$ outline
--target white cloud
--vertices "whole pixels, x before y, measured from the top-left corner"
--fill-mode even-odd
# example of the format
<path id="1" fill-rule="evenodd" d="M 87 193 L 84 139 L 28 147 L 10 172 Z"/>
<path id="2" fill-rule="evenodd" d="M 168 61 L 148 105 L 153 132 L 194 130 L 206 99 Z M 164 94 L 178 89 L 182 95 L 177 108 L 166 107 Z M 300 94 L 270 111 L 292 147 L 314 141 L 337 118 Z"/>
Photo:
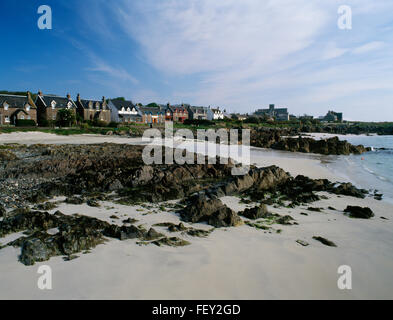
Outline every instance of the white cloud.
<path id="1" fill-rule="evenodd" d="M 358 105 L 364 100 L 363 94 L 375 95 L 375 91 L 389 90 L 393 85 L 392 63 L 388 53 L 392 48 L 388 33 L 381 33 L 390 22 L 389 9 L 393 6 L 391 1 L 383 0 L 370 4 L 369 0 L 348 0 L 347 4 L 353 8 L 353 29 L 345 32 L 337 28 L 337 8 L 343 1 L 275 0 L 264 1 L 256 0 L 170 0 L 166 1 L 144 0 L 120 0 L 112 5 L 112 21 L 118 21 L 123 32 L 140 45 L 145 61 L 170 79 L 176 89 L 167 100 L 188 101 L 195 104 L 222 105 L 241 112 L 248 112 L 267 103 L 286 104 L 293 113 L 303 113 L 316 108 L 320 114 L 325 113 L 330 104 L 344 108 L 339 99 L 346 98 L 346 111 L 351 104 Z M 119 70 L 98 63 L 96 69 L 110 74 L 122 74 Z M 385 95 L 374 96 L 375 104 L 386 106 Z M 145 100 L 140 94 L 150 94 L 146 88 L 138 92 L 138 99 Z M 353 111 L 352 118 L 356 118 L 356 111 Z M 182 83 L 187 78 L 187 84 Z"/>
<path id="2" fill-rule="evenodd" d="M 111 77 L 112 78 L 119 79 L 125 81 L 129 81 L 133 83 L 133 84 L 137 84 L 140 82 L 128 72 L 124 69 L 119 67 L 114 67 L 108 64 L 99 58 L 95 56 L 92 56 L 91 59 L 94 66 L 86 69 L 88 71 L 98 72 L 103 73 Z"/>
<path id="3" fill-rule="evenodd" d="M 368 52 L 380 49 L 384 47 L 384 42 L 378 41 L 372 41 L 374 42 L 370 42 L 356 48 L 352 51 L 355 54 L 361 54 L 368 53 Z"/>

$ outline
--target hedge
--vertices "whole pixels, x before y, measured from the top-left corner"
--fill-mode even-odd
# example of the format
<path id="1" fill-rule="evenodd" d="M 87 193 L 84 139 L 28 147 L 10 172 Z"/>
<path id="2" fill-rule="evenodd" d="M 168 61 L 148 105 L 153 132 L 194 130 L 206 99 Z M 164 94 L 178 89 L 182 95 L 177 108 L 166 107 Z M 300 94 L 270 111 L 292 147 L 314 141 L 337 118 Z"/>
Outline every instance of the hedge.
<path id="1" fill-rule="evenodd" d="M 34 127 L 36 126 L 36 122 L 34 120 L 28 119 L 18 119 L 17 118 L 15 126 L 16 125 L 18 127 Z"/>

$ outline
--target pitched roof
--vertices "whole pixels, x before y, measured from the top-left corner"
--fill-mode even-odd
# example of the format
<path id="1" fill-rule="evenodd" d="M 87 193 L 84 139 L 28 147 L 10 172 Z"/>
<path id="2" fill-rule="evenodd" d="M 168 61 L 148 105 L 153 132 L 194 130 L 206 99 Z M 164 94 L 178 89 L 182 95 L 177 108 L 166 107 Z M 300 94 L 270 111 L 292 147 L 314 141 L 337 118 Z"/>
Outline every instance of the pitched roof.
<path id="1" fill-rule="evenodd" d="M 52 95 L 41 95 L 43 96 L 38 95 L 37 98 L 42 100 L 46 106 L 46 107 L 50 107 L 53 101 L 56 103 L 55 108 L 67 108 L 68 102 L 71 102 L 73 105 L 73 107 L 76 107 L 75 102 L 70 98 L 69 100 L 67 97 L 63 97 Z"/>
<path id="2" fill-rule="evenodd" d="M 4 101 L 5 103 L 6 101 L 10 108 L 23 108 L 28 102 L 28 97 L 26 96 L 13 95 L 5 94 L 0 94 L 0 107 L 3 107 Z M 29 104 L 30 106 L 34 108 L 35 106 L 30 103 Z"/>
<path id="3" fill-rule="evenodd" d="M 116 109 L 120 110 L 124 107 L 125 109 L 129 108 L 131 109 L 136 106 L 130 101 L 119 99 L 111 99 L 110 101 L 116 108 Z"/>
<path id="4" fill-rule="evenodd" d="M 98 102 L 99 108 L 99 109 L 103 109 L 103 101 L 93 100 L 91 100 L 81 99 L 80 102 L 83 108 L 85 109 L 89 109 L 89 105 L 91 101 L 93 109 L 95 109 Z"/>
<path id="5" fill-rule="evenodd" d="M 200 112 L 206 113 L 208 109 L 207 107 L 197 106 L 189 106 L 189 109 L 194 113 L 202 113 Z"/>
<path id="6" fill-rule="evenodd" d="M 153 114 L 164 113 L 164 109 L 159 107 L 148 107 L 142 106 L 144 107 L 139 107 L 139 110 L 144 113 L 151 113 Z"/>

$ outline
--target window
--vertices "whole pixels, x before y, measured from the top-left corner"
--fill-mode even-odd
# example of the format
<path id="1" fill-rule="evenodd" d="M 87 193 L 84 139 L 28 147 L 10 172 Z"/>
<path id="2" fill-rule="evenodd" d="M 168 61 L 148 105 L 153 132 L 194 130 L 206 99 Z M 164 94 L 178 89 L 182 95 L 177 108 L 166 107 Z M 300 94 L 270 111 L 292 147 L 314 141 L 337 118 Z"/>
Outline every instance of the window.
<path id="1" fill-rule="evenodd" d="M 67 105 L 67 107 L 69 110 L 72 106 L 72 102 L 70 100 Z"/>
<path id="2" fill-rule="evenodd" d="M 19 118 L 22 120 L 24 120 L 24 115 L 23 115 Z"/>
<path id="3" fill-rule="evenodd" d="M 5 102 L 4 105 L 4 110 L 8 110 L 9 105 Z"/>
<path id="4" fill-rule="evenodd" d="M 54 101 L 52 101 L 51 104 L 52 109 L 55 109 L 56 105 L 56 102 Z"/>
<path id="5" fill-rule="evenodd" d="M 29 111 L 30 109 L 30 105 L 26 104 L 25 108 L 26 106 L 26 111 Z"/>
<path id="6" fill-rule="evenodd" d="M 5 116 L 5 123 L 9 123 L 10 122 L 9 117 L 10 116 Z"/>
<path id="7" fill-rule="evenodd" d="M 27 117 L 28 120 L 31 120 L 31 116 L 29 114 Z"/>

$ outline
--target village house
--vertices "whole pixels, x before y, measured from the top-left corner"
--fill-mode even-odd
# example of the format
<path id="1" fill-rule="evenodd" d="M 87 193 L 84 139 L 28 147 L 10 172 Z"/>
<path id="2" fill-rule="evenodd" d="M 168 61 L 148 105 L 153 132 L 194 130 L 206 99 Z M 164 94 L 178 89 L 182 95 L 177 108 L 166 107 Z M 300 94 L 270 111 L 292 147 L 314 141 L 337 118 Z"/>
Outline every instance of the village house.
<path id="1" fill-rule="evenodd" d="M 30 92 L 27 92 L 27 96 L 14 95 L 4 94 L 0 94 L 0 125 L 15 125 L 18 120 L 34 120 L 37 124 L 37 109 L 35 104 L 31 97 Z"/>
<path id="2" fill-rule="evenodd" d="M 39 125 L 48 125 L 44 122 L 53 122 L 57 120 L 57 115 L 59 110 L 63 109 L 67 109 L 72 111 L 76 116 L 76 111 L 77 107 L 75 103 L 71 98 L 69 93 L 66 97 L 62 97 L 54 95 L 45 95 L 39 90 L 35 103 L 37 107 L 37 120 Z"/>
<path id="3" fill-rule="evenodd" d="M 209 116 L 208 114 L 209 112 L 207 107 L 192 106 L 188 106 L 187 109 L 188 109 L 189 119 L 196 120 L 212 120 L 212 114 Z"/>
<path id="4" fill-rule="evenodd" d="M 269 118 L 272 118 L 278 121 L 287 121 L 289 120 L 289 116 L 288 109 L 286 108 L 275 108 L 275 104 L 270 104 L 268 109 L 259 109 L 253 114 L 256 116 L 261 116 Z"/>
<path id="5" fill-rule="evenodd" d="M 81 99 L 79 93 L 76 100 L 77 112 L 82 119 L 86 121 L 91 121 L 96 120 L 108 123 L 111 121 L 111 111 L 108 107 L 104 96 L 101 101 L 93 100 L 89 100 Z"/>
<path id="6" fill-rule="evenodd" d="M 170 115 L 171 119 L 171 121 L 178 122 L 182 123 L 189 118 L 188 110 L 187 109 L 184 104 L 171 106 L 168 103 L 166 110 L 166 120 L 168 120 Z"/>
<path id="7" fill-rule="evenodd" d="M 156 124 L 165 123 L 166 116 L 166 112 L 165 108 L 161 106 L 155 107 L 138 106 L 138 108 L 142 116 L 142 121 L 143 123 L 152 124 Z"/>
<path id="8" fill-rule="evenodd" d="M 133 123 L 131 122 L 142 123 L 142 115 L 139 110 L 139 107 L 133 104 L 132 101 L 128 101 L 123 99 L 112 99 L 108 101 L 108 107 L 110 111 L 111 115 L 111 121 L 121 123 Z"/>
<path id="9" fill-rule="evenodd" d="M 339 113 L 332 111 L 328 111 L 328 113 L 324 116 L 319 117 L 319 121 L 320 120 L 324 122 L 343 122 L 343 113 Z"/>

